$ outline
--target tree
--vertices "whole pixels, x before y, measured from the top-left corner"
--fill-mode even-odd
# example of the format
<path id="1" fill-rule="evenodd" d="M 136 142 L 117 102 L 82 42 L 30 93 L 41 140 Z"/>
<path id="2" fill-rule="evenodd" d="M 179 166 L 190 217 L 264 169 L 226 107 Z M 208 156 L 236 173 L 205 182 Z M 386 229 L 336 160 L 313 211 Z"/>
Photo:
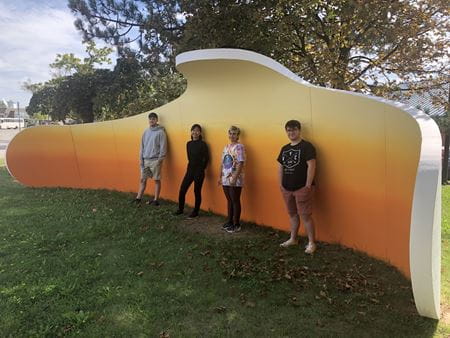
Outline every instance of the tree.
<path id="1" fill-rule="evenodd" d="M 44 84 L 28 84 L 26 85 L 33 93 L 28 106 L 26 110 L 30 116 L 41 115 L 48 115 L 57 120 L 62 119 L 58 115 L 54 108 L 54 100 L 56 92 L 58 87 L 57 84 L 51 81 L 49 81 Z"/>
<path id="2" fill-rule="evenodd" d="M 233 1 L 219 0 L 213 1 L 203 0 L 155 1 L 108 0 L 69 0 L 69 6 L 77 17 L 76 25 L 84 34 L 85 39 L 101 38 L 122 48 L 131 41 L 130 33 L 136 33 L 140 48 L 139 52 L 153 60 L 150 66 L 173 59 L 174 54 L 192 49 L 221 47 L 225 46 L 253 50 L 276 59 L 311 83 L 329 87 L 385 95 L 387 91 L 398 90 L 398 83 L 421 81 L 426 87 L 440 85 L 449 80 L 441 74 L 448 74 L 449 68 L 445 53 L 448 46 L 449 16 L 448 2 L 444 0 L 389 1 L 383 0 L 307 0 L 303 1 L 285 0 L 239 0 Z"/>
<path id="3" fill-rule="evenodd" d="M 142 0 L 135 1 L 127 0 L 97 0 L 93 1 L 75 0 L 68 0 L 69 8 L 80 17 L 75 21 L 75 25 L 83 34 L 84 41 L 90 41 L 95 38 L 99 38 L 110 44 L 115 45 L 118 49 L 119 54 L 126 52 L 130 43 L 137 41 L 140 50 L 148 63 L 160 63 L 162 57 L 170 62 L 174 57 L 174 46 L 180 38 L 183 29 L 182 20 L 175 14 L 180 12 L 180 3 L 175 0 L 158 0 L 154 1 Z"/>
<path id="4" fill-rule="evenodd" d="M 31 114 L 49 114 L 53 120 L 63 120 L 68 117 L 85 122 L 113 119 L 137 114 L 164 104 L 178 97 L 185 89 L 185 81 L 179 73 L 172 72 L 164 63 L 150 72 L 142 66 L 146 63 L 129 50 L 124 50 L 113 71 L 106 69 L 98 69 L 93 66 L 103 63 L 106 59 L 110 49 L 97 49 L 94 44 L 90 43 L 87 48 L 89 57 L 83 60 L 76 58 L 71 54 L 58 55 L 55 62 L 49 65 L 65 76 L 60 75 L 42 84 L 26 83 L 22 86 L 33 93 L 27 112 Z"/>
<path id="5" fill-rule="evenodd" d="M 118 59 L 114 70 L 110 75 L 110 81 L 104 85 L 96 97 L 94 108 L 96 120 L 105 120 L 128 116 L 143 112 L 162 105 L 176 98 L 184 91 L 185 85 L 185 81 L 179 73 L 170 72 L 163 75 L 157 76 L 146 70 L 134 54 L 129 54 Z"/>
<path id="6" fill-rule="evenodd" d="M 49 66 L 55 71 L 53 76 L 57 78 L 63 76 L 72 75 L 76 73 L 88 74 L 94 72 L 94 67 L 97 63 L 99 65 L 106 64 L 111 64 L 111 60 L 109 56 L 112 52 L 112 48 L 109 47 L 97 48 L 93 41 L 88 41 L 86 44 L 86 52 L 89 56 L 82 60 L 79 58 L 75 57 L 73 53 L 63 54 L 58 54 L 54 62 Z"/>
<path id="7" fill-rule="evenodd" d="M 84 122 L 92 122 L 94 119 L 93 100 L 102 83 L 106 82 L 105 78 L 108 74 L 109 70 L 99 70 L 93 66 L 111 62 L 108 56 L 112 50 L 110 47 L 97 48 L 93 41 L 86 43 L 86 51 L 89 56 L 82 60 L 76 57 L 72 53 L 68 54 L 58 54 L 55 61 L 49 66 L 56 71 L 54 74 L 54 78 L 44 83 L 26 83 L 22 86 L 33 93 L 27 112 L 32 115 L 39 114 L 50 115 L 51 119 L 59 121 L 71 117 Z"/>
<path id="8" fill-rule="evenodd" d="M 448 85 L 447 101 L 444 107 L 446 107 L 446 111 L 445 115 L 433 117 L 440 129 L 441 133 L 443 137 L 443 146 L 444 150 L 442 155 L 443 159 L 442 164 L 442 184 L 447 184 L 450 177 L 448 176 L 449 170 L 449 159 L 450 137 L 450 85 Z"/>

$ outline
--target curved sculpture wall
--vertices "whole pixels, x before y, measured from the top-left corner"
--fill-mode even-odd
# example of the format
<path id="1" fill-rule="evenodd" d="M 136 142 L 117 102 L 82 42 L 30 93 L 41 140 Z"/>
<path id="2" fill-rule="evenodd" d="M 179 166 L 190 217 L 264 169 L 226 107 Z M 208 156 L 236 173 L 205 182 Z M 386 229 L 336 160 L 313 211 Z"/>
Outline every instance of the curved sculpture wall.
<path id="1" fill-rule="evenodd" d="M 243 191 L 243 219 L 289 231 L 289 223 L 278 187 L 276 159 L 281 146 L 288 143 L 284 130 L 284 123 L 291 118 L 301 120 L 303 137 L 315 144 L 318 154 L 317 191 L 314 214 L 318 240 L 341 243 L 388 262 L 411 278 L 417 309 L 421 315 L 439 319 L 440 275 L 440 159 L 441 139 L 437 126 L 427 115 L 397 103 L 363 95 L 312 86 L 273 60 L 249 51 L 226 49 L 189 51 L 177 57 L 177 67 L 188 80 L 187 90 L 181 97 L 155 110 L 168 134 L 168 156 L 163 166 L 163 198 L 176 200 L 186 166 L 185 144 L 190 136 L 189 127 L 194 123 L 201 123 L 212 156 L 203 190 L 203 208 L 224 214 L 226 209 L 223 194 L 216 184 L 222 147 L 227 143 L 227 130 L 231 123 L 242 128 L 241 141 L 247 148 L 246 185 Z M 137 191 L 139 176 L 139 146 L 142 133 L 148 126 L 147 112 L 133 117 L 113 121 L 73 126 L 49 126 L 26 129 L 15 137 L 8 147 L 6 157 L 8 169 L 17 180 L 28 186 L 43 187 L 105 188 L 123 191 Z M 193 196 L 189 195 L 187 201 L 193 203 Z"/>

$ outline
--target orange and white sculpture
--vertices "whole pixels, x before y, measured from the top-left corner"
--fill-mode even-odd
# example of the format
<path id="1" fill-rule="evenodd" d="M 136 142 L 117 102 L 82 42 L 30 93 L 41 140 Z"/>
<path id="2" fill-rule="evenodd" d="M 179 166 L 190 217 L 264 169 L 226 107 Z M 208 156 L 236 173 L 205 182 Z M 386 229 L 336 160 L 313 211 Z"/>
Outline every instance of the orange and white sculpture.
<path id="1" fill-rule="evenodd" d="M 415 302 L 420 315 L 439 319 L 440 309 L 440 238 L 441 190 L 440 186 L 441 164 L 440 159 L 441 137 L 437 126 L 430 117 L 414 108 L 380 98 L 314 86 L 304 81 L 274 60 L 250 51 L 227 49 L 211 49 L 183 53 L 177 57 L 177 67 L 188 80 L 187 90 L 181 97 L 155 110 L 168 135 L 168 154 L 163 167 L 163 198 L 176 200 L 186 165 L 185 143 L 189 138 L 190 125 L 200 123 L 212 155 L 203 190 L 203 208 L 224 214 L 226 210 L 223 194 L 216 184 L 222 147 L 227 143 L 227 131 L 230 124 L 241 127 L 241 141 L 247 149 L 246 184 L 243 190 L 243 219 L 283 230 L 289 230 L 288 217 L 279 191 L 276 160 L 280 147 L 287 142 L 283 124 L 290 119 L 301 120 L 303 137 L 313 143 L 317 150 L 317 189 L 314 214 L 318 239 L 351 247 L 392 264 L 411 280 Z M 118 120 L 71 126 L 44 126 L 25 129 L 12 140 L 7 150 L 6 158 L 9 171 L 16 179 L 27 186 L 40 187 L 107 188 L 122 191 L 136 191 L 139 179 L 139 146 L 142 133 L 148 125 L 146 112 L 132 117 Z M 193 195 L 188 195 L 188 202 L 193 203 Z"/>

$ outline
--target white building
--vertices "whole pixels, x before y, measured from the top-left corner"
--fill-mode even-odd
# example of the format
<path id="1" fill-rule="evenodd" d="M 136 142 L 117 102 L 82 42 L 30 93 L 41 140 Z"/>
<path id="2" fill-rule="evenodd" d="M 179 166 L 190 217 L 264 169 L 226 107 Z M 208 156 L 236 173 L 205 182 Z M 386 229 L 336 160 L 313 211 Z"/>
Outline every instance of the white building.
<path id="1" fill-rule="evenodd" d="M 10 100 L 8 101 L 4 100 L 6 99 L 1 99 L 0 102 L 0 117 L 14 117 L 29 118 L 29 116 L 26 111 L 26 106 L 22 107 L 18 107 L 18 103 L 16 103 Z"/>

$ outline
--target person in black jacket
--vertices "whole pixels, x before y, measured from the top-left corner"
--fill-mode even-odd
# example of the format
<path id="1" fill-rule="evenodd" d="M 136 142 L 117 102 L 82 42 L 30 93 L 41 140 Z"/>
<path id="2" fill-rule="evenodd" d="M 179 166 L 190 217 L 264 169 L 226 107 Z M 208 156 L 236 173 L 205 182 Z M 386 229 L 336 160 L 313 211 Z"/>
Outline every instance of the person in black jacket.
<path id="1" fill-rule="evenodd" d="M 180 215 L 184 213 L 185 197 L 186 193 L 193 181 L 194 183 L 195 205 L 193 210 L 189 217 L 190 219 L 198 216 L 201 203 L 201 190 L 205 175 L 205 170 L 209 160 L 209 153 L 207 145 L 202 139 L 202 129 L 200 125 L 194 124 L 191 128 L 191 141 L 187 142 L 186 146 L 187 150 L 188 164 L 186 173 L 180 187 L 179 196 L 179 204 L 178 209 L 175 213 L 176 215 Z"/>

